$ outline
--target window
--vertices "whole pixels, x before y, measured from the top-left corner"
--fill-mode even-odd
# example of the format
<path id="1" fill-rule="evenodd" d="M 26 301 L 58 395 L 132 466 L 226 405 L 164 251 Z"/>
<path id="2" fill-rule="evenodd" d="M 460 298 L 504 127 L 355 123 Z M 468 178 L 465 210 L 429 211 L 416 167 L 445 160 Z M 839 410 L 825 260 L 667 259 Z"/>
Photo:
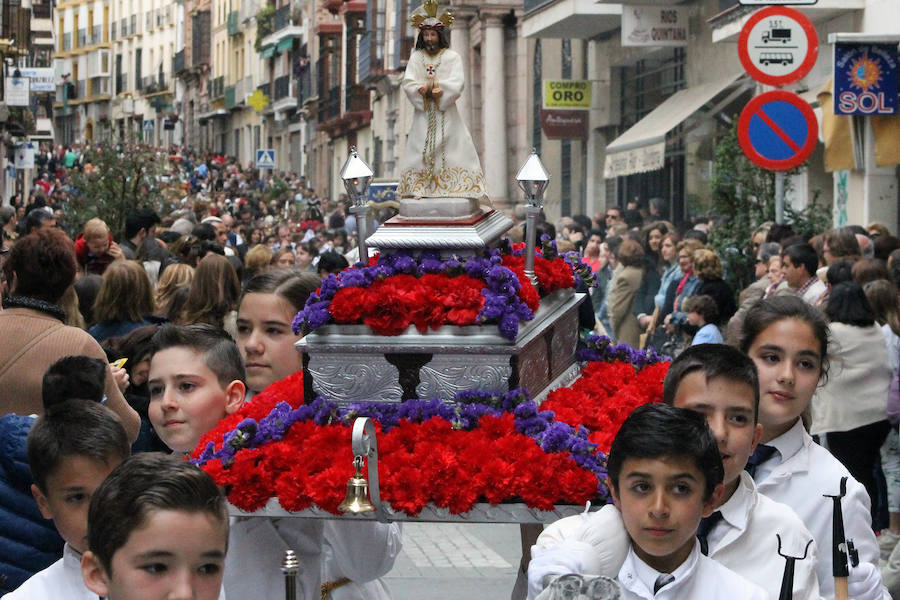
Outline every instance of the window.
<path id="1" fill-rule="evenodd" d="M 621 123 L 617 135 L 622 133 L 645 116 L 675 92 L 685 87 L 685 52 L 683 48 L 674 48 L 660 50 L 630 66 L 620 67 L 620 99 Z M 671 217 L 677 224 L 684 216 L 684 192 L 685 152 L 681 124 L 672 130 L 673 134 L 666 145 L 664 168 L 659 170 L 617 178 L 617 200 L 622 207 L 627 200 L 637 198 L 646 202 L 650 197 L 670 198 Z"/>

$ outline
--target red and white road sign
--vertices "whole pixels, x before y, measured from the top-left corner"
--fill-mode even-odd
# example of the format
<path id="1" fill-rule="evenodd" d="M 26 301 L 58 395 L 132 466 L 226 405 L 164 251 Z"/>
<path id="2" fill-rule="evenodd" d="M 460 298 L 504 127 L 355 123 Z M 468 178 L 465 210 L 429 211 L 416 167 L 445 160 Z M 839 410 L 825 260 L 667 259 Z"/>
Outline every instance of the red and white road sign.
<path id="1" fill-rule="evenodd" d="M 818 39 L 815 29 L 807 17 L 795 9 L 782 6 L 772 6 L 755 12 L 741 30 L 738 45 L 739 57 L 744 68 L 751 77 L 765 84 L 778 86 L 798 80 L 807 74 L 815 64 L 818 54 Z"/>
<path id="2" fill-rule="evenodd" d="M 774 90 L 759 95 L 751 99 L 740 115 L 738 123 L 738 137 L 740 145 L 746 156 L 757 165 L 771 170 L 784 171 L 800 166 L 807 160 L 814 150 L 818 140 L 818 123 L 814 112 L 807 102 L 797 94 L 781 90 Z"/>

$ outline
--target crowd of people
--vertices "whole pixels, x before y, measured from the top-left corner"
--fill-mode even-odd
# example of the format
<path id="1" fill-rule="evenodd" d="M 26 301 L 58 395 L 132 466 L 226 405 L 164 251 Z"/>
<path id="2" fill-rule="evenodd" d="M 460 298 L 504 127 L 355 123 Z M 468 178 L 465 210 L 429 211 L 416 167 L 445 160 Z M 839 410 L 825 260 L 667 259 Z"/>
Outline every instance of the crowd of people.
<path id="1" fill-rule="evenodd" d="M 305 596 L 327 592 L 331 598 L 391 598 L 380 578 L 390 570 L 403 542 L 398 524 L 259 518 L 228 523 L 207 482 L 173 462 L 143 455 L 190 453 L 204 434 L 271 384 L 302 370 L 291 321 L 323 278 L 357 263 L 356 224 L 345 197 L 321 198 L 292 173 L 267 176 L 223 158 L 176 149 L 158 153 L 167 176 L 148 185 L 164 185 L 175 201 L 167 207 L 134 207 L 125 214 L 123 232 L 96 217 L 77 227 L 66 202 L 79 191 L 72 185 L 72 171 L 93 173 L 92 148 L 43 149 L 35 160 L 42 172 L 25 202 L 19 194 L 0 210 L 2 308 L 0 318 L 0 470 L 0 591 L 13 600 L 35 596 L 124 598 L 115 558 L 136 540 L 150 544 L 161 514 L 185 531 L 172 560 L 205 556 L 196 584 L 216 598 L 222 580 L 226 594 L 280 596 L 280 579 L 264 575 L 289 547 L 309 566 L 299 580 Z M 615 571 L 630 597 L 659 597 L 648 579 L 671 573 L 683 594 L 705 576 L 740 597 L 779 597 L 770 553 L 759 553 L 760 530 L 785 531 L 785 540 L 814 539 L 814 552 L 796 575 L 795 598 L 833 597 L 831 516 L 809 500 L 834 491 L 841 475 L 849 479 L 844 508 L 845 529 L 862 561 L 849 575 L 851 597 L 867 600 L 886 598 L 882 583 L 900 594 L 900 294 L 900 240 L 882 225 L 840 227 L 805 239 L 785 224 L 763 223 L 737 251 L 755 263 L 755 278 L 743 289 L 735 289 L 724 258 L 709 242 L 711 222 L 678 227 L 666 218 L 664 202 L 652 199 L 645 208 L 635 204 L 537 224 L 561 252 L 576 251 L 596 278 L 588 299 L 594 331 L 637 348 L 652 347 L 675 358 L 664 386 L 665 403 L 706 415 L 719 466 L 696 463 L 698 503 L 680 529 L 717 509 L 721 519 L 702 535 L 709 548 L 695 551 L 693 530 L 676 549 L 641 533 L 641 510 L 667 523 L 668 509 L 645 505 L 656 480 L 633 485 L 635 462 L 688 454 L 696 461 L 709 449 L 672 445 L 672 428 L 707 430 L 678 411 L 641 414 L 618 434 L 608 461 L 616 513 L 601 511 L 608 538 L 618 522 L 631 544 Z M 547 529 L 533 551 L 531 595 L 538 595 L 543 575 L 587 570 L 583 522 L 576 527 Z M 199 509 L 173 489 L 134 495 L 133 484 L 153 470 L 187 480 L 207 502 Z M 695 555 L 699 552 L 753 582 L 742 587 Z M 123 522 L 115 535 L 96 522 L 108 513 Z M 510 239 L 522 240 L 524 218 L 516 209 Z M 635 432 L 649 439 L 647 454 L 635 448 Z M 204 532 L 206 543 L 189 541 L 191 531 Z M 120 500 L 131 512 L 102 508 Z M 205 510 L 210 518 L 190 521 Z"/>

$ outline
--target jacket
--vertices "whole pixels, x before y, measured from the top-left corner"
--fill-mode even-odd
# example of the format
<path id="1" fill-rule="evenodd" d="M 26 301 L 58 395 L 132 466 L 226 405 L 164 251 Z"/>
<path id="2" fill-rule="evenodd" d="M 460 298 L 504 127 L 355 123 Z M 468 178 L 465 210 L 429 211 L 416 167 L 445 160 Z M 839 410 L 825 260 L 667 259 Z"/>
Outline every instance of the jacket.
<path id="1" fill-rule="evenodd" d="M 830 370 L 826 383 L 817 389 L 812 400 L 812 422 L 809 432 L 814 435 L 832 432 L 848 431 L 887 419 L 887 401 L 892 371 L 883 336 L 878 326 L 860 327 L 834 322 L 829 325 L 835 343 L 829 349 Z"/>
<path id="2" fill-rule="evenodd" d="M 102 275 L 108 266 L 115 260 L 108 252 L 98 256 L 91 254 L 83 235 L 84 234 L 80 234 L 75 241 L 75 251 L 77 260 L 80 267 L 90 274 L 98 274 Z M 108 238 L 111 245 L 114 241 L 112 235 Z"/>
<path id="3" fill-rule="evenodd" d="M 34 417 L 10 414 L 0 417 L 0 595 L 12 591 L 36 573 L 50 566 L 62 556 L 64 543 L 51 521 L 43 518 L 31 493 L 32 478 L 28 463 L 26 443 L 28 433 L 34 421 Z"/>
<path id="4" fill-rule="evenodd" d="M 24 415 L 43 413 L 42 394 L 42 378 L 47 369 L 56 361 L 66 356 L 81 355 L 107 360 L 106 354 L 97 342 L 85 331 L 75 327 L 66 326 L 48 314 L 27 308 L 7 308 L 0 312 L 0 340 L 15 340 L 15 343 L 0 344 L 0 414 L 13 413 Z M 121 418 L 130 440 L 135 439 L 140 427 L 140 418 L 128 405 L 108 369 L 105 390 L 108 399 L 107 406 Z M 32 340 L 34 345 L 25 348 Z"/>
<path id="5" fill-rule="evenodd" d="M 617 269 L 610 285 L 607 305 L 614 337 L 617 343 L 625 343 L 637 349 L 641 332 L 638 320 L 634 313 L 634 305 L 645 271 L 639 266 L 630 266 Z"/>

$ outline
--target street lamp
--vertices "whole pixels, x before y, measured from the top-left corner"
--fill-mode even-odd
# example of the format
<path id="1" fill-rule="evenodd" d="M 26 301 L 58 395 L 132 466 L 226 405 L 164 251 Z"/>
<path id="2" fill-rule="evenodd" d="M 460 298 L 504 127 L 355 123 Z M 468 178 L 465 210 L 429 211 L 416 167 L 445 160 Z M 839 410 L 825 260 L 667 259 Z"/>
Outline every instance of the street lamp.
<path id="1" fill-rule="evenodd" d="M 537 287 L 537 280 L 534 270 L 534 264 L 536 240 L 536 219 L 543 207 L 543 194 L 549 183 L 550 177 L 534 148 L 531 154 L 520 169 L 516 176 L 517 183 L 524 193 L 526 202 L 525 208 L 526 216 L 526 243 L 524 271 L 534 286 Z"/>
<path id="2" fill-rule="evenodd" d="M 350 147 L 350 155 L 341 170 L 340 175 L 352 203 L 350 211 L 356 218 L 358 237 L 359 261 L 366 265 L 368 261 L 368 249 L 366 244 L 368 213 L 367 191 L 374 173 L 370 167 L 359 157 L 355 147 Z"/>

